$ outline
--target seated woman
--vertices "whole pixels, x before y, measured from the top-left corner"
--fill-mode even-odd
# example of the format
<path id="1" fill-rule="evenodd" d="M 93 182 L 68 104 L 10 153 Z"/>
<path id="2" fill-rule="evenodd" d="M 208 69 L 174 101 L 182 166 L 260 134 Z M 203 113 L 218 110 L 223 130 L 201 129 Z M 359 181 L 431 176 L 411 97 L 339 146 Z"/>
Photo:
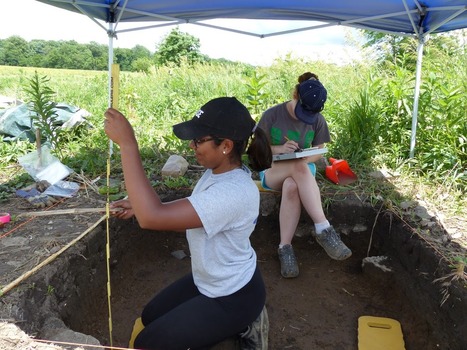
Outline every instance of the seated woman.
<path id="1" fill-rule="evenodd" d="M 270 189 L 282 192 L 279 217 L 280 227 L 280 242 L 278 250 L 282 276 L 286 278 L 298 277 L 299 270 L 297 262 L 292 246 L 292 240 L 299 221 L 302 205 L 314 223 L 315 229 L 314 237 L 332 259 L 343 260 L 351 256 L 352 252 L 341 240 L 340 236 L 330 224 L 325 215 L 322 207 L 320 192 L 314 176 L 316 171 L 315 162 L 323 156 L 316 155 L 309 157 L 290 160 L 276 161 L 272 163 L 272 167 L 260 173 L 262 186 L 266 189 Z M 295 87 L 292 100 L 273 106 L 264 112 L 258 124 L 269 136 L 273 154 L 290 153 L 302 148 L 317 147 L 322 148 L 326 142 L 330 142 L 330 136 L 327 123 L 321 112 L 327 99 L 327 92 L 315 73 L 306 72 L 298 78 L 298 83 Z"/>

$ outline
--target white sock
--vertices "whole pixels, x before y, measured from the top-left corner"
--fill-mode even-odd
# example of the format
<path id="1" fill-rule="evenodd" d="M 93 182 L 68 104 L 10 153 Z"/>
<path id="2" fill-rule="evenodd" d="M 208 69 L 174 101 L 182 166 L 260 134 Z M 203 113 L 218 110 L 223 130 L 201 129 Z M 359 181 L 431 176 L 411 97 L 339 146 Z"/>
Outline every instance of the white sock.
<path id="1" fill-rule="evenodd" d="M 318 234 L 323 233 L 321 232 L 331 226 L 328 220 L 325 221 L 320 223 L 318 223 L 314 224 L 316 233 Z"/>

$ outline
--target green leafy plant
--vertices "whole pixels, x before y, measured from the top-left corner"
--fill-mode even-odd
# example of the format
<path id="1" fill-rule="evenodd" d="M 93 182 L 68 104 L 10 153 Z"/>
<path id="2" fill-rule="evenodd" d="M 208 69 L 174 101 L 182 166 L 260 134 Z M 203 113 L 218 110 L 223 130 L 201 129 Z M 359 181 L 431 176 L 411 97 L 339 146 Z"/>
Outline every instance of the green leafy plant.
<path id="1" fill-rule="evenodd" d="M 8 200 L 11 195 L 11 191 L 8 187 L 4 185 L 0 185 L 0 203 L 4 202 L 4 201 Z"/>
<path id="2" fill-rule="evenodd" d="M 354 101 L 349 107 L 348 113 L 343 116 L 340 126 L 336 144 L 334 150 L 336 155 L 340 158 L 345 159 L 353 164 L 369 164 L 375 153 L 375 149 L 380 141 L 378 138 L 381 133 L 381 123 L 379 119 L 380 113 L 379 106 L 372 96 L 378 89 L 379 79 L 372 80 L 370 79 L 367 84 L 360 92 L 359 99 Z"/>
<path id="3" fill-rule="evenodd" d="M 166 187 L 171 189 L 178 188 L 191 188 L 192 186 L 191 180 L 187 178 L 182 176 L 178 177 L 174 177 L 168 176 L 163 179 L 163 183 Z"/>
<path id="4" fill-rule="evenodd" d="M 47 84 L 51 78 L 45 76 L 39 77 L 37 70 L 33 76 L 29 81 L 29 86 L 24 89 L 29 96 L 29 104 L 31 112 L 33 112 L 31 119 L 36 132 L 36 143 L 39 149 L 42 141 L 42 137 L 51 144 L 53 150 L 60 153 L 59 143 L 61 131 L 58 118 L 58 115 L 55 110 L 56 104 L 52 100 L 55 94 L 55 93 Z"/>
<path id="5" fill-rule="evenodd" d="M 21 188 L 26 186 L 30 184 L 31 182 L 31 177 L 26 173 L 22 173 L 18 175 L 10 178 L 9 182 L 0 183 L 0 203 L 1 203 L 8 200 L 15 193 L 15 189 Z"/>
<path id="6" fill-rule="evenodd" d="M 247 87 L 247 95 L 246 97 L 248 105 L 254 114 L 258 114 L 264 110 L 265 101 L 268 97 L 268 93 L 265 92 L 263 88 L 264 88 L 266 84 L 263 80 L 265 77 L 265 75 L 260 75 L 254 70 L 251 77 L 250 76 L 246 85 Z"/>
<path id="7" fill-rule="evenodd" d="M 52 285 L 48 285 L 47 288 L 47 295 L 53 295 L 55 291 L 55 289 Z"/>

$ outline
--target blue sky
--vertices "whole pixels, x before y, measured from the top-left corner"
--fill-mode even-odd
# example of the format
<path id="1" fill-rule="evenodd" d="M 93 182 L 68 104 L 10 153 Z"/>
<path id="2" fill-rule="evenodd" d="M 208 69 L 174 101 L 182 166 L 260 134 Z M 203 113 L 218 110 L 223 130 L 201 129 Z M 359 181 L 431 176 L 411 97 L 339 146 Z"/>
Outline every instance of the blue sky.
<path id="1" fill-rule="evenodd" d="M 186 32 L 200 39 L 201 45 L 201 52 L 213 58 L 224 58 L 259 65 L 268 65 L 276 58 L 291 54 L 292 57 L 310 59 L 316 58 L 339 64 L 346 63 L 350 60 L 359 57 L 358 49 L 346 44 L 346 37 L 357 37 L 356 32 L 349 28 L 337 26 L 291 34 L 260 39 L 255 37 L 206 28 L 190 24 L 184 24 L 179 27 L 181 31 Z M 60 9 L 32 0 L 5 1 L 2 5 L 2 14 L 0 22 L 0 40 L 13 35 L 18 35 L 27 40 L 37 39 L 50 40 L 75 40 L 81 43 L 87 43 L 93 41 L 103 44 L 108 44 L 108 39 L 104 30 L 85 16 Z M 155 47 L 173 27 L 162 28 L 122 33 L 114 43 L 114 47 L 131 48 L 138 44 L 147 47 L 151 52 L 155 52 Z M 280 21 L 222 20 L 223 24 L 228 23 L 237 28 L 261 34 L 301 27 L 304 23 Z M 128 28 L 120 23 L 116 31 Z"/>

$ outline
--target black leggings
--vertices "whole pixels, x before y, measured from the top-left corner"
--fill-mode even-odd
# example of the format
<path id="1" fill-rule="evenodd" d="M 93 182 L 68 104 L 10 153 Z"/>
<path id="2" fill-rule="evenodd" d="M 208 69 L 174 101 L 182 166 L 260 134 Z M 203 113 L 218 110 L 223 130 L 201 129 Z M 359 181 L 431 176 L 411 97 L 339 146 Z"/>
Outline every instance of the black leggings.
<path id="1" fill-rule="evenodd" d="M 161 350 L 197 350 L 206 349 L 224 340 L 245 330 L 258 316 L 261 312 L 265 303 L 266 294 L 263 280 L 260 272 L 257 268 L 250 282 L 238 291 L 228 296 L 216 298 L 210 298 L 201 294 L 195 285 L 191 273 L 178 280 L 160 292 L 147 304 L 142 313 L 142 323 L 146 326 L 137 337 L 134 344 L 136 349 Z"/>

